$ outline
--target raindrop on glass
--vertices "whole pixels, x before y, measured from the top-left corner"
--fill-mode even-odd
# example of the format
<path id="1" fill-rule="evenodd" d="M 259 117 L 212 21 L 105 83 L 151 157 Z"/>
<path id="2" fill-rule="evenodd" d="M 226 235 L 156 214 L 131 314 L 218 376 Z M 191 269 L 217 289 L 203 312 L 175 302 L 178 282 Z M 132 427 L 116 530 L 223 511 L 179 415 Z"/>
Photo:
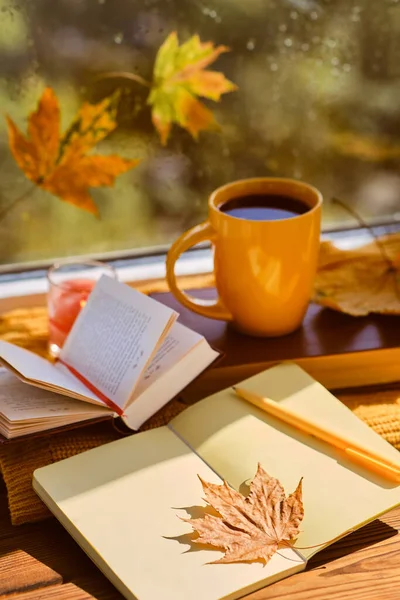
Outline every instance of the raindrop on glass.
<path id="1" fill-rule="evenodd" d="M 284 41 L 284 45 L 287 47 L 291 47 L 293 44 L 293 40 L 290 38 L 286 38 Z"/>
<path id="2" fill-rule="evenodd" d="M 280 24 L 278 28 L 280 32 L 286 32 L 287 30 L 287 25 L 285 24 Z"/>
<path id="3" fill-rule="evenodd" d="M 313 20 L 317 20 L 319 16 L 317 11 L 312 11 L 310 14 L 311 19 Z"/>
<path id="4" fill-rule="evenodd" d="M 276 63 L 272 63 L 270 66 L 270 70 L 276 72 L 278 69 L 278 65 Z"/>
<path id="5" fill-rule="evenodd" d="M 343 71 L 348 72 L 350 72 L 351 68 L 351 65 L 347 63 L 343 64 Z"/>
<path id="6" fill-rule="evenodd" d="M 256 44 L 254 39 L 249 39 L 246 45 L 247 50 L 251 51 L 255 49 L 255 46 Z"/>
<path id="7" fill-rule="evenodd" d="M 121 44 L 123 40 L 124 37 L 122 32 L 120 32 L 116 34 L 113 39 L 116 44 Z"/>
<path id="8" fill-rule="evenodd" d="M 331 64 L 335 66 L 338 66 L 340 61 L 339 60 L 337 57 L 333 57 L 331 60 Z"/>
<path id="9" fill-rule="evenodd" d="M 298 18 L 298 14 L 297 11 L 291 11 L 290 14 L 290 18 L 294 20 L 296 20 Z"/>
<path id="10" fill-rule="evenodd" d="M 310 47 L 308 43 L 303 43 L 301 46 L 301 50 L 305 52 L 307 52 L 308 51 Z"/>

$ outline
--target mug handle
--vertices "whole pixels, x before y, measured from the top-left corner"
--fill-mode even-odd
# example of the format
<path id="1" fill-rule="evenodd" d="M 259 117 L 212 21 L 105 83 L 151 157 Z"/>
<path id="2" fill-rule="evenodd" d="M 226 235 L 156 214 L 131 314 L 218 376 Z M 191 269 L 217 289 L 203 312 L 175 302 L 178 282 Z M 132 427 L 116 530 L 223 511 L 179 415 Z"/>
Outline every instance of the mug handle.
<path id="1" fill-rule="evenodd" d="M 219 298 L 216 300 L 211 300 L 196 298 L 182 291 L 178 286 L 175 270 L 175 264 L 181 254 L 193 246 L 204 241 L 209 241 L 213 242 L 215 238 L 215 232 L 209 222 L 207 221 L 193 227 L 184 233 L 172 244 L 167 255 L 166 264 L 166 278 L 171 291 L 176 298 L 187 308 L 199 314 L 209 318 L 232 321 L 232 316 L 226 309 Z"/>

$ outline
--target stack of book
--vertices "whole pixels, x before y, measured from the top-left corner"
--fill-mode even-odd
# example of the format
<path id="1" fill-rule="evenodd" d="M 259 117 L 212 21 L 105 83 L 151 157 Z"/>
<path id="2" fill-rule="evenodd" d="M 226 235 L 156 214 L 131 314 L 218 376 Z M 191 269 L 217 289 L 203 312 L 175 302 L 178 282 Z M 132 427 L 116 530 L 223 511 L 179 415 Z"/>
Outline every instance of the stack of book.
<path id="1" fill-rule="evenodd" d="M 122 418 L 129 429 L 136 430 L 215 360 L 218 355 L 203 337 L 177 322 L 178 313 L 124 284 L 103 275 L 97 284 L 75 322 L 56 363 L 52 364 L 43 358 L 15 345 L 0 340 L 0 363 L 6 368 L 0 371 L 0 435 L 3 440 L 10 440 L 29 435 L 38 435 L 45 431 L 75 426 L 101 419 Z"/>

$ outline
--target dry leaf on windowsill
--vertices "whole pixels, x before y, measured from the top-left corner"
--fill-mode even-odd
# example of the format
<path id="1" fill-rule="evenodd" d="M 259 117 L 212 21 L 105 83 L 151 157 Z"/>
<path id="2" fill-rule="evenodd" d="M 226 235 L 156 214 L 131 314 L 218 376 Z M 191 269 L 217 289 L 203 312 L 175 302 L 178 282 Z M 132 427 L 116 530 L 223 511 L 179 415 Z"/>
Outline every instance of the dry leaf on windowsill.
<path id="1" fill-rule="evenodd" d="M 341 250 L 337 248 L 330 242 L 322 242 L 320 252 L 319 266 L 315 282 L 313 301 L 321 305 L 355 316 L 364 316 L 370 313 L 400 315 L 400 232 L 378 238 L 378 242 L 374 241 L 355 250 Z"/>
<path id="2" fill-rule="evenodd" d="M 267 563 L 280 546 L 286 546 L 299 535 L 299 525 L 304 515 L 302 500 L 302 479 L 299 483 L 295 492 L 286 498 L 283 487 L 278 480 L 268 475 L 259 464 L 257 472 L 250 486 L 250 491 L 246 497 L 234 490 L 225 482 L 221 485 L 208 483 L 200 479 L 208 504 L 217 512 L 216 516 L 206 513 L 204 517 L 193 519 L 182 519 L 190 524 L 198 535 L 193 541 L 199 544 L 211 545 L 225 551 L 225 555 L 214 563 L 255 562 Z"/>
<path id="3" fill-rule="evenodd" d="M 87 188 L 103 186 L 111 186 L 117 176 L 136 166 L 139 161 L 123 158 L 117 155 L 90 155 L 86 153 L 107 136 L 117 127 L 116 119 L 118 94 L 113 95 L 96 104 L 84 102 L 64 136 L 60 134 L 61 111 L 57 97 L 52 88 L 45 88 L 36 110 L 29 116 L 27 138 L 22 134 L 11 119 L 7 118 L 10 149 L 18 166 L 35 185 L 76 206 L 93 214 L 97 214 L 97 208 Z"/>

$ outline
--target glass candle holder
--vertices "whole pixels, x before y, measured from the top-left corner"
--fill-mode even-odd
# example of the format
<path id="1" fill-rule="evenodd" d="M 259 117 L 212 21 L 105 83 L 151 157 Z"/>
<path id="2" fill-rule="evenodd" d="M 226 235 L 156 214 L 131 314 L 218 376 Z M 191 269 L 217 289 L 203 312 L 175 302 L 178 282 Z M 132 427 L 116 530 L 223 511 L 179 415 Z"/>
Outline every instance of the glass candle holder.
<path id="1" fill-rule="evenodd" d="M 54 358 L 58 356 L 63 345 L 80 311 L 86 303 L 88 298 L 98 279 L 104 274 L 116 279 L 117 275 L 115 269 L 108 264 L 92 260 L 85 260 L 61 261 L 50 267 L 47 273 L 48 285 L 49 348 L 50 355 Z"/>

